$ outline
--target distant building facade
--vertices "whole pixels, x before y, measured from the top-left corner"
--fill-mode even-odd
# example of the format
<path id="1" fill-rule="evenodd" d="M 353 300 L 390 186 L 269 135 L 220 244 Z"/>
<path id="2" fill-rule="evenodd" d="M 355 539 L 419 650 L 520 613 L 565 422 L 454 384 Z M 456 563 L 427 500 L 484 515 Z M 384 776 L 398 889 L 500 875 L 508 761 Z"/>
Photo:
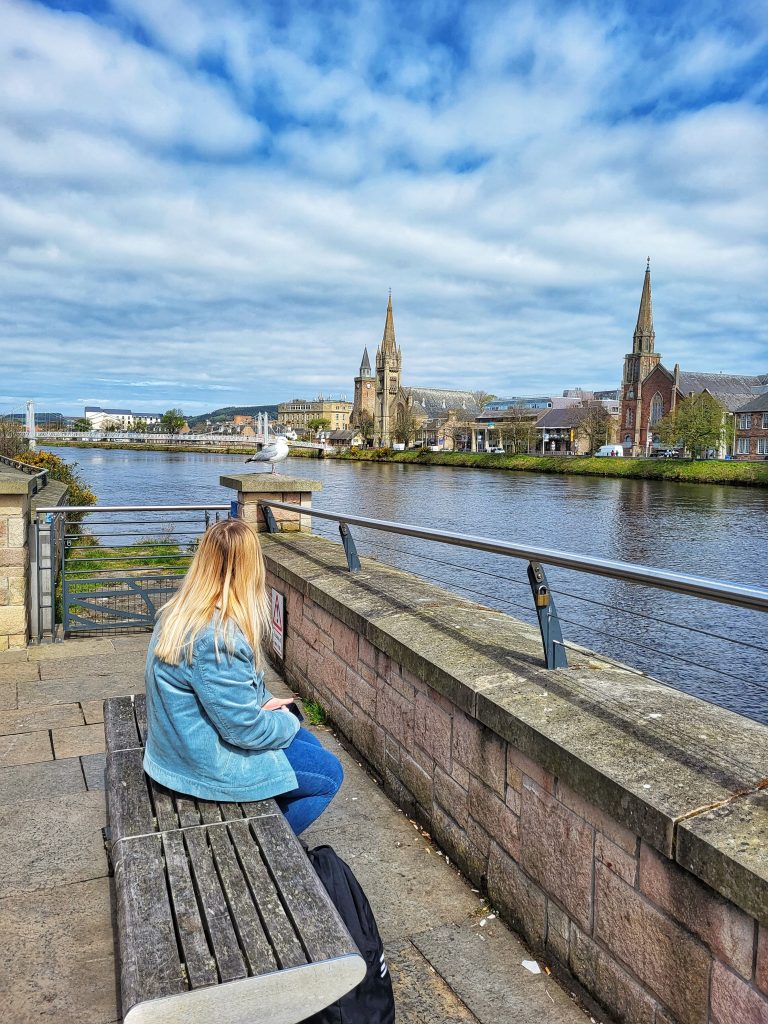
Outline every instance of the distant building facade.
<path id="1" fill-rule="evenodd" d="M 625 356 L 621 392 L 620 423 L 620 440 L 626 455 L 649 455 L 662 446 L 657 427 L 662 418 L 672 412 L 683 399 L 706 392 L 718 401 L 728 413 L 733 414 L 768 386 L 768 375 L 750 376 L 690 371 L 681 371 L 677 364 L 671 372 L 662 364 L 660 354 L 655 351 L 655 334 L 653 322 L 650 265 L 650 259 L 646 268 L 637 321 L 633 337 L 632 351 Z M 718 454 L 727 454 L 724 444 Z"/>
<path id="2" fill-rule="evenodd" d="M 124 430 L 130 430 L 138 421 L 152 427 L 160 425 L 162 413 L 146 413 L 134 412 L 128 409 L 104 409 L 94 406 L 86 406 L 84 410 L 84 417 L 92 430 L 103 430 L 113 428 Z"/>
<path id="3" fill-rule="evenodd" d="M 277 408 L 278 421 L 277 430 L 294 430 L 301 433 L 308 431 L 310 420 L 321 418 L 327 420 L 329 430 L 345 430 L 349 425 L 353 404 L 344 400 L 327 399 L 321 396 L 314 400 L 294 399 L 285 403 L 280 403 Z"/>
<path id="4" fill-rule="evenodd" d="M 763 461 L 768 459 L 768 376 L 763 378 L 764 390 L 748 402 L 738 408 L 735 415 L 735 458 L 744 461 Z"/>

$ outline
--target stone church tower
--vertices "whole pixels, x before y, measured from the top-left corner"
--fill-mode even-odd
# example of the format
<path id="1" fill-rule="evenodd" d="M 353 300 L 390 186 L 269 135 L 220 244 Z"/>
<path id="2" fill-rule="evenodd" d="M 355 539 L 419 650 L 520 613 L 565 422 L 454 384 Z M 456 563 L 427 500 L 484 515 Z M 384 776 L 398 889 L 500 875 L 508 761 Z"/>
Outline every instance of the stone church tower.
<path id="1" fill-rule="evenodd" d="M 350 419 L 351 426 L 359 426 L 361 412 L 367 412 L 373 420 L 375 417 L 376 397 L 375 379 L 372 372 L 368 354 L 366 346 L 362 359 L 358 376 L 354 377 L 354 392 L 353 407 Z"/>
<path id="2" fill-rule="evenodd" d="M 636 327 L 633 336 L 633 351 L 625 356 L 621 398 L 621 432 L 627 448 L 626 440 L 632 438 L 631 450 L 635 452 L 642 449 L 645 444 L 643 413 L 643 383 L 660 362 L 661 356 L 654 351 L 655 336 L 652 307 L 650 265 L 650 257 L 647 263 Z"/>
<path id="3" fill-rule="evenodd" d="M 383 338 L 376 354 L 376 376 L 375 421 L 375 443 L 379 446 L 389 446 L 391 442 L 391 435 L 394 425 L 392 421 L 391 412 L 396 397 L 400 389 L 401 379 L 401 353 L 396 343 L 393 319 L 391 293 L 390 289 Z"/>

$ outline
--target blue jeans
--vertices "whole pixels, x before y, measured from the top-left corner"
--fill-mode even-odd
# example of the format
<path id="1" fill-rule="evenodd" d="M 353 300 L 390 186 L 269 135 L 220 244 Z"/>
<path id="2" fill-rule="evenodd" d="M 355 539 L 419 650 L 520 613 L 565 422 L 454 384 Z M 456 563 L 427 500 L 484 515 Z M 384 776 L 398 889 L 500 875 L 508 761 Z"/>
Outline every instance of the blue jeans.
<path id="1" fill-rule="evenodd" d="M 315 736 L 302 727 L 284 751 L 297 777 L 298 788 L 276 797 L 276 801 L 295 834 L 299 835 L 315 821 L 329 804 L 340 787 L 343 779 L 343 769 L 338 758 L 323 747 Z"/>

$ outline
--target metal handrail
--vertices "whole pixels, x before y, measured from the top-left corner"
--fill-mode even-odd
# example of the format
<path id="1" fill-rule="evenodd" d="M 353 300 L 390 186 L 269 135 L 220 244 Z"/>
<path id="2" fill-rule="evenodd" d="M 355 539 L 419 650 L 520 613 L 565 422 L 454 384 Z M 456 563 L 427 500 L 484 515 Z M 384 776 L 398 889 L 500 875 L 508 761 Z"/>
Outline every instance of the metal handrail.
<path id="1" fill-rule="evenodd" d="M 655 588 L 698 597 L 759 611 L 768 612 L 768 590 L 761 589 L 622 562 L 549 549 L 518 545 L 498 540 L 359 516 L 333 513 L 279 501 L 261 500 L 260 505 L 281 509 L 345 524 L 488 552 L 611 578 L 626 580 Z"/>
<path id="2" fill-rule="evenodd" d="M 160 505 L 135 506 L 106 506 L 102 505 L 41 507 L 37 509 L 37 513 L 70 513 L 127 512 L 181 511 L 230 511 L 232 502 L 223 504 Z"/>

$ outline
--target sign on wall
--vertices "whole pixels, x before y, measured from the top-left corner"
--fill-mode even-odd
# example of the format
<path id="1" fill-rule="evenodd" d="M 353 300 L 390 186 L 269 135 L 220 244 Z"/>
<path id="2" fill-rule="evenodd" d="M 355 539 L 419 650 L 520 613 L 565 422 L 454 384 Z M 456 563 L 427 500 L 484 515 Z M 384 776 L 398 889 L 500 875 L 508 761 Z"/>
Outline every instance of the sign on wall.
<path id="1" fill-rule="evenodd" d="M 284 660 L 284 639 L 285 629 L 284 596 L 272 588 L 271 593 L 271 641 L 272 647 L 275 653 L 280 660 Z"/>

